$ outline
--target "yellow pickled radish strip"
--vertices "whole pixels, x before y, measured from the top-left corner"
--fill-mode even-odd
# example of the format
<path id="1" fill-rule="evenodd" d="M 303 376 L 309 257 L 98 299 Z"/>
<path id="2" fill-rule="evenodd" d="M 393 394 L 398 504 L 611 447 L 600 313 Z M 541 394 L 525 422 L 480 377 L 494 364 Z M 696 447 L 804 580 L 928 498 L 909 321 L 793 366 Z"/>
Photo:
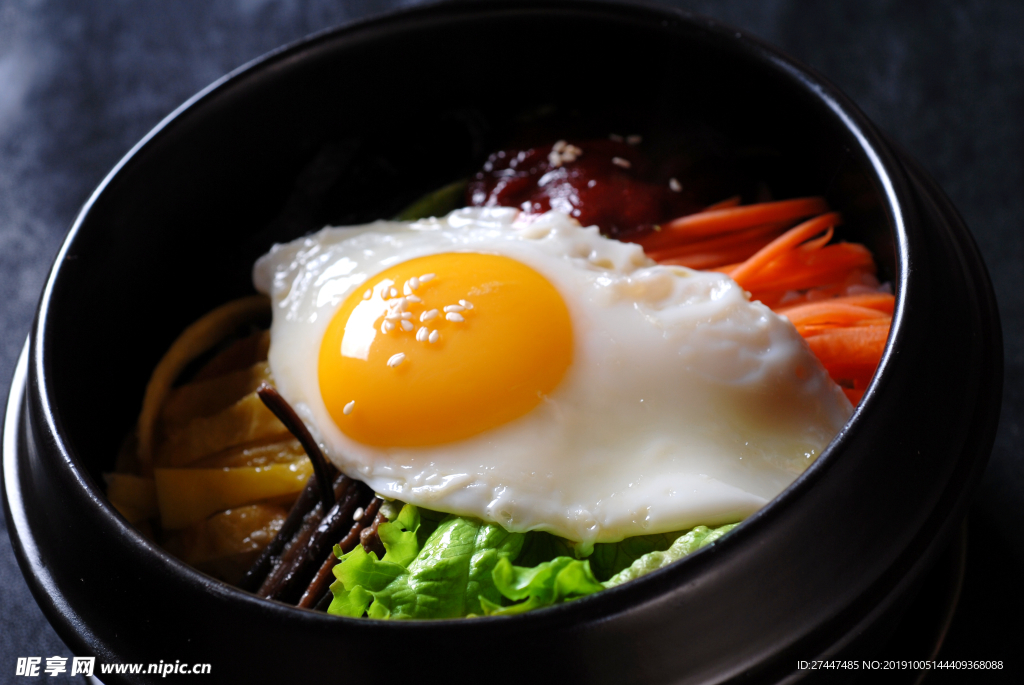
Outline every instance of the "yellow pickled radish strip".
<path id="1" fill-rule="evenodd" d="M 152 468 L 154 426 L 165 398 L 181 371 L 192 361 L 215 345 L 240 326 L 265 316 L 269 307 L 269 299 L 260 295 L 238 299 L 216 308 L 189 326 L 174 342 L 154 369 L 146 388 L 137 428 L 139 440 L 139 461 L 144 474 Z"/>
<path id="2" fill-rule="evenodd" d="M 204 520 L 172 533 L 165 542 L 165 548 L 181 560 L 230 582 L 237 582 L 252 563 L 256 555 L 276 536 L 288 514 L 288 508 L 278 504 L 259 503 L 235 508 L 217 513 Z"/>
<path id="3" fill-rule="evenodd" d="M 175 540 L 181 553 L 178 557 L 189 563 L 199 563 L 227 555 L 261 550 L 273 539 L 288 513 L 288 508 L 277 504 L 258 503 L 234 508 L 217 513 L 206 519 L 181 530 L 175 534 Z"/>
<path id="4" fill-rule="evenodd" d="M 305 451 L 296 439 L 287 439 L 263 443 L 254 443 L 233 447 L 213 455 L 201 459 L 191 464 L 189 468 L 231 468 L 265 466 L 277 463 L 289 463 L 306 457 Z"/>
<path id="5" fill-rule="evenodd" d="M 307 458 L 295 462 L 258 467 L 197 469 L 154 468 L 154 475 L 162 525 L 167 530 L 179 529 L 200 521 L 216 512 L 287 495 L 297 495 L 305 486 L 313 471 L 311 462 Z"/>
<path id="6" fill-rule="evenodd" d="M 134 524 L 157 515 L 158 508 L 155 483 L 154 479 L 119 473 L 103 474 L 107 484 L 107 497 L 110 502 L 130 523 Z"/>
<path id="7" fill-rule="evenodd" d="M 286 428 L 265 406 L 256 393 L 251 393 L 226 409 L 212 416 L 196 418 L 184 426 L 169 433 L 159 446 L 155 456 L 154 465 L 178 467 L 185 466 L 203 457 L 217 453 L 228 448 L 252 442 L 283 438 L 289 434 Z"/>
<path id="8" fill-rule="evenodd" d="M 210 379 L 189 383 L 170 391 L 162 408 L 160 418 L 167 425 L 181 425 L 196 417 L 208 417 L 228 407 L 242 397 L 254 392 L 264 382 L 272 382 L 272 376 L 267 362 L 259 362 L 247 368 Z"/>

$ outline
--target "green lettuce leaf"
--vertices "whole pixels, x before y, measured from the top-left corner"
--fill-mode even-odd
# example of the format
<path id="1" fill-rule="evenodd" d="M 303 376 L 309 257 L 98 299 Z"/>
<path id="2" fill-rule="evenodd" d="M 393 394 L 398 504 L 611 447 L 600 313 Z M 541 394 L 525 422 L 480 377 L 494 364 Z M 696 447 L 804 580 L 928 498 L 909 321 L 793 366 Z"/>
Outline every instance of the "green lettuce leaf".
<path id="1" fill-rule="evenodd" d="M 343 562 L 336 565 L 333 570 L 336 580 L 331 586 L 334 597 L 327 613 L 352 617 L 363 617 L 376 592 L 382 592 L 394 581 L 407 572 L 406 568 L 416 556 L 420 548 L 417 536 L 423 526 L 418 508 L 411 505 L 404 505 L 395 521 L 380 524 L 378 531 L 386 552 L 381 561 L 358 545 L 347 554 L 343 554 L 339 546 L 335 546 L 334 553 Z"/>
<path id="2" fill-rule="evenodd" d="M 405 505 L 395 520 L 380 524 L 378 528 L 378 534 L 386 551 L 382 561 L 395 563 L 405 567 L 414 560 L 427 536 L 436 528 L 436 524 L 432 526 L 423 526 L 419 508 L 411 505 Z M 424 536 L 421 540 L 420 535 Z"/>
<path id="3" fill-rule="evenodd" d="M 413 536 L 422 534 L 425 524 L 415 507 L 407 504 L 391 529 L 381 525 L 381 538 L 387 552 L 381 560 L 357 547 L 341 557 L 341 562 L 333 569 L 337 580 L 331 587 L 334 597 L 328 613 L 349 616 L 361 616 L 365 612 L 370 618 L 420 619 L 460 617 L 484 612 L 480 603 L 485 600 L 495 604 L 501 601 L 501 595 L 495 586 L 492 572 L 500 560 L 518 556 L 523 543 L 523 534 L 509 533 L 499 526 L 474 519 L 450 516 L 441 519 L 411 559 Z"/>
<path id="4" fill-rule="evenodd" d="M 511 615 L 575 599 L 604 589 L 591 572 L 589 561 L 564 556 L 530 567 L 515 566 L 505 558 L 498 560 L 493 572 L 495 586 L 504 597 L 517 603 L 502 607 L 499 603 L 481 597 L 481 604 L 485 615 Z"/>
<path id="5" fill-rule="evenodd" d="M 720 538 L 737 524 L 710 529 L 701 525 L 688 532 L 641 536 L 614 543 L 598 543 L 589 559 L 573 558 L 582 551 L 578 545 L 545 532 L 509 533 L 497 525 L 405 505 L 394 521 L 382 524 L 378 530 L 386 552 L 382 560 L 358 546 L 346 555 L 334 548 L 341 561 L 334 569 L 333 600 L 328 612 L 342 616 L 405 619 L 451 618 L 474 615 L 510 615 L 568 601 L 629 581 L 662 567 Z"/>
<path id="6" fill-rule="evenodd" d="M 360 544 L 351 551 L 341 556 L 341 562 L 332 569 L 337 580 L 331 586 L 334 597 L 328 608 L 328 614 L 358 618 L 364 615 L 377 593 L 384 592 L 390 584 L 407 574 L 407 569 L 399 564 L 378 560 L 374 554 L 366 552 Z M 341 550 L 335 549 L 336 554 Z"/>
<path id="7" fill-rule="evenodd" d="M 640 577 L 680 559 L 697 550 L 714 542 L 733 529 L 739 524 L 729 524 L 711 530 L 705 526 L 698 526 L 678 538 L 665 551 L 655 551 L 645 554 L 637 559 L 627 568 L 617 573 L 604 583 L 604 587 L 610 588 Z"/>
<path id="8" fill-rule="evenodd" d="M 591 568 L 595 576 L 601 580 L 607 580 L 616 574 L 628 568 L 638 559 L 652 552 L 667 550 L 684 532 L 676 532 L 639 536 L 625 539 L 615 543 L 601 543 L 595 544 L 593 554 L 589 557 Z"/>
<path id="9" fill-rule="evenodd" d="M 718 539 L 739 524 L 730 524 L 713 530 L 700 526 L 684 534 L 672 533 L 635 537 L 616 543 L 603 543 L 595 545 L 593 556 L 584 560 L 563 556 L 528 567 L 515 565 L 503 558 L 496 564 L 493 575 L 496 587 L 505 598 L 514 603 L 503 606 L 487 599 L 481 599 L 482 608 L 487 615 L 507 615 L 519 613 L 572 600 L 632 580 L 669 564 Z M 559 549 L 559 539 L 528 541 L 520 561 Z M 592 569 L 595 562 L 604 573 L 611 573 L 611 577 L 602 584 Z"/>

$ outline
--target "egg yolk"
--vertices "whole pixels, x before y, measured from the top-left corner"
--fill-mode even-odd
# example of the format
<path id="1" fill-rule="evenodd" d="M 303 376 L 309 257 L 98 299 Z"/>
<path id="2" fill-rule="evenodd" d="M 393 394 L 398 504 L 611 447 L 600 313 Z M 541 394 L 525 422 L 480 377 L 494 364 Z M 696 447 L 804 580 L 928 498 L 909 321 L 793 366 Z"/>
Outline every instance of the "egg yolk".
<path id="1" fill-rule="evenodd" d="M 572 360 L 572 328 L 567 307 L 555 287 L 530 267 L 505 256 L 474 253 L 446 253 L 408 260 L 376 275 L 350 295 L 333 317 L 322 340 L 318 363 L 319 386 L 327 409 L 340 430 L 355 441 L 374 446 L 429 446 L 460 440 L 486 431 L 525 415 L 558 385 Z"/>

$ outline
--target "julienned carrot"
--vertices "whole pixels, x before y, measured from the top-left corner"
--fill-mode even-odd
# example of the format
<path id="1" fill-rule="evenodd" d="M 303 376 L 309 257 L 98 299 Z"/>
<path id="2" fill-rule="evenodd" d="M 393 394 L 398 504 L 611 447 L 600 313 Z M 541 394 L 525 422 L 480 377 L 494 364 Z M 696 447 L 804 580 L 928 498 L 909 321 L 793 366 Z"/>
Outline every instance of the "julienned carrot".
<path id="1" fill-rule="evenodd" d="M 827 245 L 831 240 L 834 234 L 834 228 L 830 226 L 821 236 L 807 241 L 800 245 L 797 249 L 802 252 L 809 253 L 819 250 Z"/>
<path id="2" fill-rule="evenodd" d="M 839 329 L 873 326 L 876 325 L 886 325 L 890 323 L 889 319 L 885 317 L 880 317 L 873 319 L 860 321 L 842 326 L 834 324 L 804 324 L 796 327 L 797 332 L 804 338 L 809 339 Z"/>
<path id="3" fill-rule="evenodd" d="M 647 249 L 657 249 L 683 242 L 755 227 L 763 224 L 786 221 L 791 222 L 802 218 L 828 212 L 828 205 L 822 197 L 813 197 L 707 210 L 672 220 L 662 225 L 661 230 L 636 240 Z"/>
<path id="4" fill-rule="evenodd" d="M 891 326 L 887 323 L 877 325 L 834 329 L 806 339 L 810 348 L 837 382 L 854 381 L 854 387 L 858 380 L 869 380 L 878 364 Z"/>
<path id="5" fill-rule="evenodd" d="M 752 256 L 729 274 L 738 284 L 750 291 L 748 281 L 756 274 L 789 253 L 794 248 L 825 230 L 838 224 L 841 218 L 838 212 L 830 212 L 806 221 L 791 229 Z"/>
<path id="6" fill-rule="evenodd" d="M 831 305 L 840 304 L 871 309 L 884 314 L 892 315 L 894 308 L 895 299 L 893 295 L 888 293 L 877 292 L 837 297 L 833 297 L 814 302 L 804 302 L 792 305 L 774 307 L 774 312 L 788 316 L 792 313 L 809 306 L 822 304 Z"/>
<path id="7" fill-rule="evenodd" d="M 827 246 L 811 254 L 792 251 L 780 257 L 761 270 L 742 280 L 733 278 L 743 287 L 755 294 L 761 289 L 782 290 L 805 290 L 843 281 L 852 270 L 874 271 L 874 262 L 871 253 L 863 245 L 848 243 L 840 243 Z M 744 267 L 752 260 L 747 260 L 739 269 L 732 271 L 731 276 Z"/>
<path id="8" fill-rule="evenodd" d="M 885 317 L 878 325 L 837 328 L 817 332 L 810 336 L 802 333 L 809 347 L 833 380 L 842 388 L 850 402 L 854 404 L 859 402 L 879 365 L 889 335 L 890 321 Z"/>
<path id="9" fill-rule="evenodd" d="M 697 270 L 721 270 L 720 265 L 736 262 L 745 258 L 752 254 L 769 242 L 771 238 L 767 237 L 758 240 L 750 241 L 717 250 L 698 252 L 683 252 L 678 256 L 656 260 L 661 264 L 683 266 Z"/>
<path id="10" fill-rule="evenodd" d="M 877 310 L 830 300 L 831 301 L 812 303 L 791 309 L 783 314 L 797 327 L 810 325 L 839 327 L 860 325 L 864 322 L 876 322 L 880 319 L 886 323 L 890 320 L 889 316 Z"/>
<path id="11" fill-rule="evenodd" d="M 786 227 L 788 223 L 776 222 L 754 228 L 691 242 L 681 243 L 671 247 L 653 250 L 646 250 L 646 254 L 656 261 L 705 252 L 713 252 L 729 249 L 741 244 L 759 242 L 766 244 L 779 235 Z M 756 252 L 758 248 L 754 248 L 743 259 Z"/>
<path id="12" fill-rule="evenodd" d="M 895 296 L 889 293 L 878 292 L 874 293 L 866 293 L 858 295 L 849 295 L 841 298 L 837 298 L 840 302 L 873 309 L 886 314 L 891 317 L 894 311 L 895 300 Z"/>

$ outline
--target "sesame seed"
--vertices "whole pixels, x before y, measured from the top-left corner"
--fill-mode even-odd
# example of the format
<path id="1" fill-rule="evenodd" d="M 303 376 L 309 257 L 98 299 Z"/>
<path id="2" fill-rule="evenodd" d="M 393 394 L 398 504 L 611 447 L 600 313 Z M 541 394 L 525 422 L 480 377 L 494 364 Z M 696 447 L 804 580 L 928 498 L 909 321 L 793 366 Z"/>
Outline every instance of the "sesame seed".
<path id="1" fill-rule="evenodd" d="M 398 353 L 391 356 L 387 362 L 387 366 L 392 368 L 396 367 L 402 363 L 405 359 L 406 354 L 402 353 Z"/>
<path id="2" fill-rule="evenodd" d="M 412 290 L 418 290 L 420 283 L 419 279 L 415 277 L 411 277 L 407 282 L 408 287 Z"/>
<path id="3" fill-rule="evenodd" d="M 359 507 L 353 512 L 352 517 L 353 521 L 359 521 L 365 513 L 363 507 Z"/>
<path id="4" fill-rule="evenodd" d="M 582 154 L 582 150 L 574 145 L 568 144 L 565 140 L 560 140 L 554 144 L 552 149 L 548 156 L 548 161 L 550 165 L 557 168 L 568 162 L 573 162 Z"/>
<path id="5" fill-rule="evenodd" d="M 440 336 L 439 331 L 434 330 L 429 334 L 428 339 L 430 343 L 435 343 L 439 340 Z"/>
<path id="6" fill-rule="evenodd" d="M 389 333 L 395 329 L 396 325 L 391 321 L 385 320 L 382 325 L 385 333 Z"/>
<path id="7" fill-rule="evenodd" d="M 464 317 L 460 314 L 456 312 L 450 312 L 445 315 L 445 317 L 448 321 L 457 322 L 464 322 Z"/>
<path id="8" fill-rule="evenodd" d="M 391 305 L 396 312 L 404 312 L 406 309 L 408 304 L 406 298 L 403 297 L 398 299 Z"/>
<path id="9" fill-rule="evenodd" d="M 349 415 L 352 413 L 355 403 L 354 399 L 345 405 L 343 409 L 343 415 Z"/>
<path id="10" fill-rule="evenodd" d="M 642 136 L 634 134 L 635 135 L 630 135 L 626 137 L 626 142 L 631 145 L 639 145 L 642 141 Z"/>
<path id="11" fill-rule="evenodd" d="M 623 142 L 623 139 L 624 140 L 622 136 L 614 133 L 610 133 L 608 138 L 614 142 Z"/>
<path id="12" fill-rule="evenodd" d="M 421 314 L 420 319 L 421 322 L 426 322 L 431 320 L 437 317 L 440 312 L 436 309 L 432 309 Z"/>
<path id="13" fill-rule="evenodd" d="M 411 319 L 413 315 L 411 312 L 402 312 L 400 315 L 402 319 Z"/>
<path id="14" fill-rule="evenodd" d="M 405 298 L 407 302 L 418 303 L 422 302 L 421 298 L 415 295 L 409 295 L 405 297 Z"/>
<path id="15" fill-rule="evenodd" d="M 427 340 L 429 333 L 428 329 L 425 327 L 421 327 L 417 330 L 416 337 L 417 342 L 424 342 Z"/>
<path id="16" fill-rule="evenodd" d="M 460 301 L 459 299 L 459 304 L 465 308 L 466 310 L 470 310 L 474 308 L 473 307 L 472 303 L 468 302 L 467 300 L 461 299 Z"/>
<path id="17" fill-rule="evenodd" d="M 396 288 L 392 287 L 391 287 L 389 291 L 390 297 L 394 298 L 398 296 L 398 292 Z"/>
<path id="18" fill-rule="evenodd" d="M 400 320 L 401 316 L 399 312 L 391 312 L 384 317 L 385 321 L 389 321 L 394 322 Z"/>
<path id="19" fill-rule="evenodd" d="M 388 326 L 388 322 L 384 321 L 386 322 L 382 322 L 381 327 L 381 332 L 386 335 L 389 331 L 387 327 Z"/>
<path id="20" fill-rule="evenodd" d="M 435 273 L 430 273 L 422 275 L 418 279 L 420 283 L 425 283 L 431 281 L 435 277 Z"/>
<path id="21" fill-rule="evenodd" d="M 612 163 L 619 167 L 627 169 L 631 168 L 631 163 L 627 160 L 623 158 L 617 156 L 612 158 Z"/>
<path id="22" fill-rule="evenodd" d="M 368 289 L 363 293 L 363 299 L 366 300 L 370 299 L 372 296 L 372 290 Z"/>
<path id="23" fill-rule="evenodd" d="M 459 305 L 448 305 L 443 308 L 443 311 L 447 313 L 452 312 L 461 312 L 465 310 L 465 308 Z"/>
<path id="24" fill-rule="evenodd" d="M 672 191 L 676 192 L 680 192 L 682 189 L 682 184 L 674 177 L 669 179 L 669 186 Z"/>
<path id="25" fill-rule="evenodd" d="M 415 325 L 410 321 L 406 320 L 402 320 L 401 325 L 402 329 L 406 331 L 412 331 Z"/>
<path id="26" fill-rule="evenodd" d="M 412 294 L 412 289 L 408 282 L 406 282 L 403 286 L 403 293 L 404 295 L 408 295 Z"/>

